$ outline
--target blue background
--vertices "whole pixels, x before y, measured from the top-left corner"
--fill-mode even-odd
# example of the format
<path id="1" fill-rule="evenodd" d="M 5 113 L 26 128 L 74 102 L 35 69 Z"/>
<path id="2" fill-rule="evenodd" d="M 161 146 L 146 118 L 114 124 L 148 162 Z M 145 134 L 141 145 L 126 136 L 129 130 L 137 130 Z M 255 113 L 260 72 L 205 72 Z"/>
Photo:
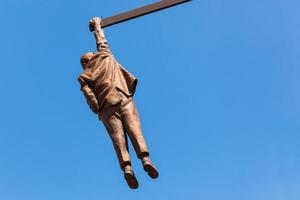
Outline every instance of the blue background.
<path id="1" fill-rule="evenodd" d="M 111 142 L 102 124 L 88 108 L 80 91 L 77 77 L 82 71 L 79 61 L 81 55 L 88 51 L 96 51 L 93 36 L 88 30 L 88 20 L 94 16 L 106 17 L 150 3 L 155 1 L 108 1 L 94 0 L 84 1 L 34 0 L 0 0 L 0 52 L 1 58 L 0 99 L 0 199 L 7 200 L 114 200 L 119 199 L 230 200 L 298 200 L 300 196 L 300 96 L 299 91 L 300 77 L 300 2 L 296 0 L 257 0 L 251 1 L 229 0 L 202 0 L 196 1 L 105 29 L 106 35 L 111 49 L 121 64 L 140 79 L 135 98 L 140 113 L 143 129 L 153 160 L 161 174 L 158 180 L 152 180 L 145 174 L 131 147 L 133 165 L 141 187 L 137 190 L 130 190 L 123 179 Z"/>

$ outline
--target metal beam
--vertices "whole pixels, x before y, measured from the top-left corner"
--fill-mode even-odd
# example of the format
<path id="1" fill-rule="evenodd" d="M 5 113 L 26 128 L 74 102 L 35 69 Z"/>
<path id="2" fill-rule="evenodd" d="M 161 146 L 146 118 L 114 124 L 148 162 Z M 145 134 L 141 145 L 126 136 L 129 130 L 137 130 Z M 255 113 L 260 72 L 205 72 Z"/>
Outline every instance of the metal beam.
<path id="1" fill-rule="evenodd" d="M 102 28 L 103 28 L 129 20 L 145 15 L 164 9 L 174 6 L 191 1 L 192 0 L 163 0 L 158 2 L 142 7 L 129 11 L 119 14 L 103 19 L 102 20 Z"/>

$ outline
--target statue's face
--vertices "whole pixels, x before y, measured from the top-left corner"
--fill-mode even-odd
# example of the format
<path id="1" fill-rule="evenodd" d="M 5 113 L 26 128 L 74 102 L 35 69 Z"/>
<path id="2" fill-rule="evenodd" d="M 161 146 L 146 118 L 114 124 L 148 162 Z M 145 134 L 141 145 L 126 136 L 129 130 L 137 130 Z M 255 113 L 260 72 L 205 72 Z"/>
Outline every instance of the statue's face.
<path id="1" fill-rule="evenodd" d="M 90 61 L 94 54 L 91 52 L 87 52 L 89 53 L 86 53 L 81 57 L 80 62 L 83 68 L 86 69 L 88 65 L 89 61 Z"/>

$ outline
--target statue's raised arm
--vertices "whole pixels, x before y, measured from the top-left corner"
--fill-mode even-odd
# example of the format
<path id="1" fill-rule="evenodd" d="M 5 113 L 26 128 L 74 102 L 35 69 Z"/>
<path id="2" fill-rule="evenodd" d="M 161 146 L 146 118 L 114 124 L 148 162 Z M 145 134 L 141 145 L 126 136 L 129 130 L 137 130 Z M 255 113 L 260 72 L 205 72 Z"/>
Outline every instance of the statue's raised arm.
<path id="1" fill-rule="evenodd" d="M 106 40 L 104 32 L 102 28 L 101 27 L 101 18 L 97 17 L 95 17 L 90 20 L 89 25 L 90 31 L 94 33 L 94 35 L 96 42 L 97 50 L 100 52 L 102 50 L 108 49 L 107 40 Z"/>

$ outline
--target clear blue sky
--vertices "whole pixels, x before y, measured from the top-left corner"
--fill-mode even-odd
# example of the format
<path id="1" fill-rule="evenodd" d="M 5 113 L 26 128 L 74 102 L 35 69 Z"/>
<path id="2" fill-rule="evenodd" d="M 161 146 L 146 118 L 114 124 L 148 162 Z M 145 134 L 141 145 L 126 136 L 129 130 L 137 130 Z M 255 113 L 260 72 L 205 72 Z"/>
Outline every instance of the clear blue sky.
<path id="1" fill-rule="evenodd" d="M 140 80 L 135 97 L 151 155 L 162 175 L 155 182 L 147 177 L 131 148 L 133 163 L 140 185 L 138 190 L 130 190 L 123 179 L 111 142 L 102 124 L 88 108 L 80 91 L 77 77 L 81 72 L 79 57 L 87 51 L 95 51 L 93 36 L 88 30 L 87 22 L 91 16 L 108 16 L 153 2 L 136 0 L 112 1 L 91 0 L 87 1 L 33 0 L 0 0 L 0 46 L 1 63 L 0 96 L 0 200 L 115 200 L 120 199 L 171 200 L 296 200 L 300 199 L 300 77 L 300 2 L 296 0 L 260 0 L 248 1 L 200 0 L 109 28 L 105 30 L 111 49 L 119 61 Z"/>

